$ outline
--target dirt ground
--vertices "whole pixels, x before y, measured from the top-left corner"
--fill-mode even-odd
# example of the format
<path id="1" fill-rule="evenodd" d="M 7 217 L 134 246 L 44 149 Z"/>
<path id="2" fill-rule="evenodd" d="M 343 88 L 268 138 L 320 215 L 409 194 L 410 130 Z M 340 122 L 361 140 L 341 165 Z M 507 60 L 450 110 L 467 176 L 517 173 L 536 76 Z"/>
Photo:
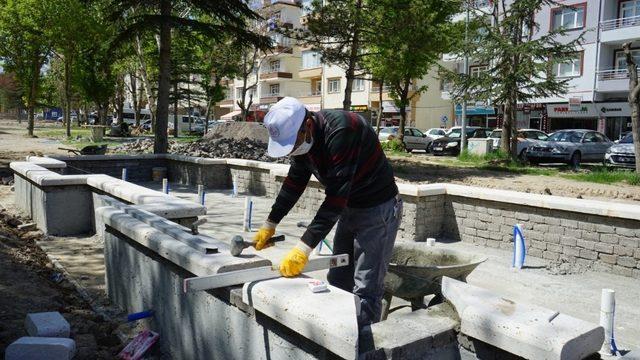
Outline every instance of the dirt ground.
<path id="1" fill-rule="evenodd" d="M 635 186 L 619 183 L 611 185 L 577 181 L 556 176 L 530 175 L 515 174 L 501 171 L 484 170 L 473 168 L 453 167 L 440 165 L 430 160 L 430 156 L 423 154 L 413 154 L 411 158 L 391 157 L 392 162 L 397 180 L 401 182 L 422 183 L 440 183 L 444 182 L 475 186 L 498 189 L 519 191 L 528 193 L 554 195 L 576 198 L 607 200 L 615 199 L 622 202 L 633 202 L 640 201 L 640 186 Z"/>
<path id="2" fill-rule="evenodd" d="M 41 248 L 36 245 L 36 241 L 47 239 L 38 231 L 20 231 L 17 226 L 28 221 L 17 217 L 6 209 L 2 201 L 0 207 L 0 279 L 0 357 L 4 352 L 7 346 L 20 337 L 28 335 L 23 327 L 27 313 L 53 311 L 59 311 L 71 325 L 71 336 L 76 341 L 77 353 L 75 359 L 112 359 L 123 347 L 116 333 L 117 324 L 107 320 L 94 312 L 89 304 L 81 297 L 72 283 L 60 273 Z M 5 199 L 12 194 L 9 186 L 0 186 L 0 199 Z"/>

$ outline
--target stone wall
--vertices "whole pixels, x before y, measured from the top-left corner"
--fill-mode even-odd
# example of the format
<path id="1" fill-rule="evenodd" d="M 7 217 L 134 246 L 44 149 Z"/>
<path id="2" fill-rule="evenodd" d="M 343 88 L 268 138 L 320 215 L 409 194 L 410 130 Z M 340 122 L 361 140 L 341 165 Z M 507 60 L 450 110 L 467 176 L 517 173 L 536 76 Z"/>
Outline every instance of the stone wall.
<path id="1" fill-rule="evenodd" d="M 513 249 L 512 234 L 514 224 L 521 224 L 526 241 L 528 255 L 555 261 L 566 261 L 579 264 L 600 271 L 604 271 L 625 276 L 640 278 L 640 220 L 635 220 L 548 209 L 447 195 L 447 202 L 445 208 L 445 220 L 442 224 L 442 236 L 454 240 L 459 240 L 493 248 Z"/>
<path id="2" fill-rule="evenodd" d="M 142 158 L 109 156 L 108 158 L 97 160 L 89 156 L 82 159 L 75 159 L 72 157 L 59 159 L 66 162 L 67 166 L 64 170 L 63 174 L 105 174 L 120 179 L 122 175 L 122 169 L 127 167 L 127 175 L 128 181 L 137 182 L 142 182 L 151 181 L 152 177 L 152 168 L 157 167 L 167 167 L 168 161 L 162 158 Z"/>
<path id="3" fill-rule="evenodd" d="M 168 174 L 168 181 L 176 183 L 190 185 L 203 185 L 207 188 L 218 189 L 227 189 L 231 187 L 231 175 L 229 168 L 226 164 L 198 164 L 191 162 L 170 160 L 166 163 Z"/>

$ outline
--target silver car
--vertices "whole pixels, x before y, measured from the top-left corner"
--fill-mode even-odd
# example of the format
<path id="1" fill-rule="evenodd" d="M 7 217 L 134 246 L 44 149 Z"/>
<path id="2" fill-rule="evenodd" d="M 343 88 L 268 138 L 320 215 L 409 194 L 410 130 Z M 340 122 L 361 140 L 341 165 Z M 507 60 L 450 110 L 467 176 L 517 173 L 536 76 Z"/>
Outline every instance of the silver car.
<path id="1" fill-rule="evenodd" d="M 631 132 L 624 137 L 616 144 L 613 145 L 606 151 L 604 161 L 605 166 L 610 166 L 634 168 L 636 163 L 635 156 L 635 151 L 633 141 L 633 137 Z"/>
<path id="2" fill-rule="evenodd" d="M 542 163 L 564 163 L 568 164 L 575 169 L 579 167 L 581 163 L 596 162 L 603 162 L 607 150 L 613 143 L 603 134 L 592 130 L 580 129 L 572 129 L 570 130 L 561 130 L 554 133 L 549 136 L 546 142 L 537 144 L 530 147 L 527 152 L 527 160 L 533 164 Z"/>
<path id="3" fill-rule="evenodd" d="M 428 146 L 431 141 L 424 133 L 418 129 L 413 127 L 405 127 L 404 142 L 405 147 L 408 152 L 418 149 L 419 150 L 427 150 Z M 378 137 L 381 143 L 398 136 L 399 126 L 393 126 L 391 127 L 387 127 L 381 128 Z"/>
<path id="4" fill-rule="evenodd" d="M 539 142 L 548 140 L 548 135 L 540 130 L 534 129 L 518 129 L 517 132 L 517 152 L 518 156 L 522 161 L 526 160 L 527 149 L 532 146 L 537 145 Z M 497 129 L 493 131 L 489 136 L 492 140 L 493 144 L 492 145 L 494 150 L 500 149 L 502 131 L 501 129 Z"/>

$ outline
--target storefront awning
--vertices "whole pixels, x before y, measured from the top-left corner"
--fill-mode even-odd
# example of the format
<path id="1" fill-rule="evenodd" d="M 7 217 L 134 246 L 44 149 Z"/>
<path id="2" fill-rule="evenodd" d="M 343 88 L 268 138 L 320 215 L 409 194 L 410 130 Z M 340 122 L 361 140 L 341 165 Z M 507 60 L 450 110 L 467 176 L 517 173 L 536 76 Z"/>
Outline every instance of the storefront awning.
<path id="1" fill-rule="evenodd" d="M 234 110 L 236 111 L 231 111 L 231 112 L 221 116 L 221 120 L 232 120 L 233 117 L 241 114 L 241 111 L 239 110 Z"/>
<path id="2" fill-rule="evenodd" d="M 383 112 L 386 113 L 398 113 L 400 112 L 398 107 L 397 107 L 393 101 L 384 101 L 382 102 Z M 410 112 L 410 110 L 411 110 L 409 106 L 406 107 L 406 112 Z"/>
<path id="3" fill-rule="evenodd" d="M 491 106 L 473 106 L 467 105 L 466 115 L 468 116 L 479 115 L 496 115 L 495 108 Z M 462 113 L 462 105 L 458 104 L 455 109 L 455 115 L 460 116 Z"/>

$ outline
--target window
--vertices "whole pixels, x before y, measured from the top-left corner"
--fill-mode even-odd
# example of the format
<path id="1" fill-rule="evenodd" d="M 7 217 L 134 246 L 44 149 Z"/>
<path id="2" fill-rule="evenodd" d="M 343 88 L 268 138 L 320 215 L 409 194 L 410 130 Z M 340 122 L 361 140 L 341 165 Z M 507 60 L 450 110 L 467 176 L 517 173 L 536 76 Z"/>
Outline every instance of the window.
<path id="1" fill-rule="evenodd" d="M 615 53 L 615 69 L 618 70 L 626 70 L 627 66 L 625 55 L 623 51 L 624 50 L 617 50 Z M 635 62 L 640 64 L 640 49 L 633 49 L 631 50 L 633 58 L 634 58 Z"/>
<path id="2" fill-rule="evenodd" d="M 363 79 L 354 79 L 353 81 L 352 90 L 353 92 L 357 92 L 364 91 L 365 87 L 365 80 Z"/>
<path id="3" fill-rule="evenodd" d="M 268 73 L 279 72 L 280 70 L 280 60 L 272 60 L 274 61 L 270 61 L 268 65 Z"/>
<path id="4" fill-rule="evenodd" d="M 241 99 L 242 97 L 243 88 L 239 87 L 241 88 L 236 88 L 236 97 L 237 99 Z"/>
<path id="5" fill-rule="evenodd" d="M 604 135 L 599 133 L 595 133 L 596 139 L 597 137 L 598 142 L 609 142 L 609 141 Z"/>
<path id="6" fill-rule="evenodd" d="M 307 69 L 316 68 L 321 66 L 321 59 L 320 55 L 316 52 L 312 51 L 303 51 L 302 54 L 302 69 Z"/>
<path id="7" fill-rule="evenodd" d="M 413 136 L 419 137 L 423 137 L 425 135 L 418 129 L 411 129 L 413 133 Z"/>
<path id="8" fill-rule="evenodd" d="M 488 66 L 484 65 L 479 65 L 481 66 L 470 66 L 469 69 L 469 73 L 471 77 L 479 77 L 482 73 L 487 71 L 488 70 Z"/>
<path id="9" fill-rule="evenodd" d="M 328 79 L 328 93 L 339 93 L 340 91 L 340 79 L 338 78 L 334 79 Z"/>
<path id="10" fill-rule="evenodd" d="M 322 94 L 322 81 L 320 80 L 312 80 L 311 85 L 311 96 L 318 96 Z"/>
<path id="11" fill-rule="evenodd" d="M 625 18 L 625 19 L 637 16 L 640 16 L 640 0 L 629 0 L 620 2 L 619 9 L 619 18 Z"/>
<path id="12" fill-rule="evenodd" d="M 586 2 L 585 4 L 573 5 L 575 6 L 557 8 L 552 10 L 552 28 L 555 30 L 560 28 L 564 28 L 566 30 L 575 29 L 579 29 L 584 27 L 585 16 L 586 12 Z"/>
<path id="13" fill-rule="evenodd" d="M 279 96 L 280 90 L 280 85 L 278 84 L 271 84 L 269 87 L 269 95 L 272 96 Z"/>
<path id="14" fill-rule="evenodd" d="M 577 53 L 574 57 L 565 61 L 554 65 L 554 71 L 556 76 L 560 78 L 573 77 L 577 77 L 582 75 L 582 58 L 583 52 Z"/>

